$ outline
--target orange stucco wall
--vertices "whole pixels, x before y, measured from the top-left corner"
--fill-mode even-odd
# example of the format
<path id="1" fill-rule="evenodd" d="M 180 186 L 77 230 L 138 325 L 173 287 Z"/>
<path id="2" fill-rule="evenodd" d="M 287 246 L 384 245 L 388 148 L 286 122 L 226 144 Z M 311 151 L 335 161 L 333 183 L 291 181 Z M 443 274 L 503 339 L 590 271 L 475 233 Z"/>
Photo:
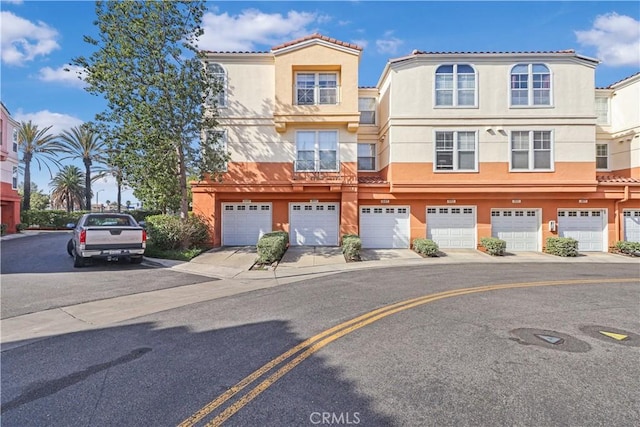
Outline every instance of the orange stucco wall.
<path id="1" fill-rule="evenodd" d="M 18 232 L 17 231 L 16 225 L 20 223 L 20 197 L 17 190 L 13 189 L 10 183 L 2 182 L 0 185 L 0 192 L 1 198 L 0 203 L 1 215 L 0 222 L 3 224 L 7 224 L 7 234 Z"/>

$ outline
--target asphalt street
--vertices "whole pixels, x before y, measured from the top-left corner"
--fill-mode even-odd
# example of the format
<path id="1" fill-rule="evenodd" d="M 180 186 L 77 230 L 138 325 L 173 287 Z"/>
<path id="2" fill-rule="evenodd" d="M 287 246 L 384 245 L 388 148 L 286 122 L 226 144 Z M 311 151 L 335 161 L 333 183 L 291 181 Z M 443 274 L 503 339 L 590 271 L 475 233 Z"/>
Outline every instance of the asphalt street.
<path id="1" fill-rule="evenodd" d="M 637 264 L 505 264 L 433 265 L 352 271 L 195 304 L 130 320 L 105 328 L 55 336 L 2 352 L 2 426 L 82 426 L 91 425 L 148 426 L 203 425 L 226 417 L 224 426 L 364 425 L 368 426 L 483 425 L 583 425 L 627 426 L 640 424 L 640 361 L 638 303 L 640 299 Z M 171 272 L 161 268 L 139 270 L 157 280 Z M 555 346 L 534 335 L 561 337 L 563 342 Z M 627 336 L 622 341 L 602 335 L 602 330 Z M 548 286 L 512 287 L 519 283 L 545 282 Z M 241 381 L 267 364 L 264 372 L 258 372 L 254 381 Z M 116 266 L 109 266 L 95 274 L 120 272 Z M 362 321 L 328 331 L 361 315 Z M 323 334 L 308 346 L 304 340 Z M 125 266 L 127 275 L 138 270 Z M 194 414 L 201 414 L 202 419 L 192 422 Z M 13 305 L 5 301 L 3 272 L 3 304 Z M 401 302 L 420 297 L 411 304 Z M 505 285 L 483 289 L 487 285 Z"/>

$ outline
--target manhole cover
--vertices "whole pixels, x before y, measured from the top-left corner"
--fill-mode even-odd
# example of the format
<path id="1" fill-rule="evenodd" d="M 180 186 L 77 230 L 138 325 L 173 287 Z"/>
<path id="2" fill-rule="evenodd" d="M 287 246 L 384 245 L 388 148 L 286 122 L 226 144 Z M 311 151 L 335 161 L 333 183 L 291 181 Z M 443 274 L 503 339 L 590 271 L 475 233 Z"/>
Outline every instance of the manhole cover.
<path id="1" fill-rule="evenodd" d="M 636 333 L 613 327 L 597 325 L 587 325 L 578 328 L 584 333 L 594 338 L 611 343 L 634 347 L 640 347 L 640 335 L 636 334 Z"/>
<path id="2" fill-rule="evenodd" d="M 587 343 L 572 336 L 555 331 L 530 328 L 518 328 L 509 332 L 514 336 L 510 339 L 523 345 L 532 345 L 546 348 L 570 352 L 588 352 L 592 347 Z"/>

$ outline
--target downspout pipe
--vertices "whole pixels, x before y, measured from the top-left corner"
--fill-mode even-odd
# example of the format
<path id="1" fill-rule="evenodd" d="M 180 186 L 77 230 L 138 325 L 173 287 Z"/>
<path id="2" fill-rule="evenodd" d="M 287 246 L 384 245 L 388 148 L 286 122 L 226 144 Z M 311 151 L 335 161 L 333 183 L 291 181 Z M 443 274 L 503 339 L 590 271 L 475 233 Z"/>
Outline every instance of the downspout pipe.
<path id="1" fill-rule="evenodd" d="M 629 187 L 627 184 L 624 188 L 624 196 L 622 199 L 615 202 L 615 217 L 614 221 L 615 225 L 615 234 L 616 242 L 621 240 L 621 229 L 620 212 L 619 205 L 629 200 Z"/>

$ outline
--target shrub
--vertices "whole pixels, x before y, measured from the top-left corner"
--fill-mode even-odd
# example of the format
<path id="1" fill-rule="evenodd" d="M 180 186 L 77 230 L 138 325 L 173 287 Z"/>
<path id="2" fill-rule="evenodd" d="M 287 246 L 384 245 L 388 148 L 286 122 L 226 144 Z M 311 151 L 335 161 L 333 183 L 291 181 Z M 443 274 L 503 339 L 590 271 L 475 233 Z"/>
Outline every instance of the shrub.
<path id="1" fill-rule="evenodd" d="M 578 256 L 578 241 L 572 238 L 552 237 L 546 238 L 546 243 L 545 252 L 551 254 L 564 257 L 574 257 Z"/>
<path id="2" fill-rule="evenodd" d="M 208 225 L 198 216 L 190 214 L 186 220 L 182 221 L 178 216 L 168 215 L 153 215 L 146 217 L 146 227 L 149 234 L 149 243 L 162 250 L 184 249 L 195 248 L 203 245 L 208 241 L 209 235 Z"/>
<path id="3" fill-rule="evenodd" d="M 141 221 L 145 221 L 147 217 L 157 215 L 161 215 L 164 213 L 160 211 L 135 210 L 130 210 L 132 211 L 125 212 L 133 216 L 134 218 L 137 222 Z"/>
<path id="4" fill-rule="evenodd" d="M 288 232 L 280 231 L 274 231 L 276 232 L 265 233 L 256 244 L 258 256 L 257 262 L 263 264 L 271 264 L 280 260 L 286 251 L 289 240 Z"/>
<path id="5" fill-rule="evenodd" d="M 361 261 L 360 253 L 362 246 L 361 238 L 357 235 L 348 234 L 343 236 L 342 241 L 342 251 L 347 261 Z"/>
<path id="6" fill-rule="evenodd" d="M 620 241 L 615 243 L 615 248 L 617 252 L 629 255 L 640 256 L 640 242 Z"/>
<path id="7" fill-rule="evenodd" d="M 506 248 L 506 241 L 493 237 L 483 237 L 480 241 L 481 246 L 485 248 L 490 255 L 497 256 L 503 256 L 505 252 Z"/>
<path id="8" fill-rule="evenodd" d="M 431 257 L 437 257 L 439 250 L 437 243 L 429 239 L 422 238 L 418 238 L 413 240 L 413 250 L 418 253 L 424 256 Z"/>
<path id="9" fill-rule="evenodd" d="M 17 232 L 21 232 L 23 230 L 27 228 L 25 224 L 19 223 L 20 224 L 16 224 L 16 228 Z"/>
<path id="10" fill-rule="evenodd" d="M 29 210 L 21 212 L 21 222 L 25 228 L 31 227 L 42 228 L 66 229 L 66 225 L 69 223 L 77 224 L 81 216 L 88 212 L 86 211 L 79 211 L 67 212 L 63 210 Z"/>
<path id="11" fill-rule="evenodd" d="M 6 234 L 8 227 L 8 225 L 4 223 L 0 224 L 0 235 L 4 236 Z"/>

